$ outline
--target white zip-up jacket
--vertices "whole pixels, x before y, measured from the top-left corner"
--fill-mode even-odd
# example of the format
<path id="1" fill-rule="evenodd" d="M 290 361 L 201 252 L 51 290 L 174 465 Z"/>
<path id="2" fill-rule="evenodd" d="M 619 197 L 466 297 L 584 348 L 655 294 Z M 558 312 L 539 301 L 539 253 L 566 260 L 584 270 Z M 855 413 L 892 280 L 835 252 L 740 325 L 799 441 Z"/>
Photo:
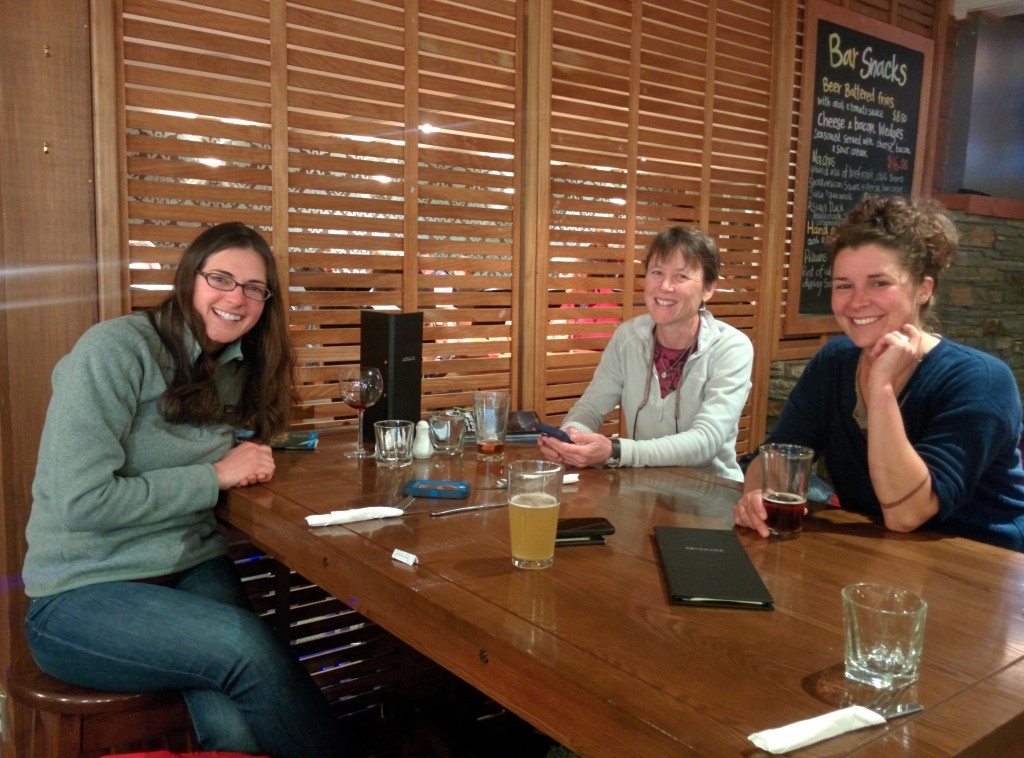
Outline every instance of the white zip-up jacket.
<path id="1" fill-rule="evenodd" d="M 651 360 L 654 347 L 653 318 L 645 314 L 622 323 L 616 330 L 602 356 L 592 381 L 562 422 L 563 427 L 573 426 L 581 432 L 595 432 L 608 414 L 620 403 L 628 437 L 621 440 L 621 466 L 688 466 L 737 481 L 744 480 L 735 451 L 739 418 L 750 391 L 753 347 L 748 337 L 737 329 L 717 320 L 706 310 L 701 310 L 697 347 L 684 366 L 680 386 L 663 399 Z M 649 383 L 649 391 L 645 404 L 643 394 Z"/>

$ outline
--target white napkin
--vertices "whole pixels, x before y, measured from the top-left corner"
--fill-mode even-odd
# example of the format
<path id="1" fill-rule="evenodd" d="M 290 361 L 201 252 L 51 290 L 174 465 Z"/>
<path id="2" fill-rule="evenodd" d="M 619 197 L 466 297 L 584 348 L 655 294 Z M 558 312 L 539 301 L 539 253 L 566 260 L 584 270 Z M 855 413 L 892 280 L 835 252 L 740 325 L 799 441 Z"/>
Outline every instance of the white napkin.
<path id="1" fill-rule="evenodd" d="M 782 727 L 766 730 L 751 735 L 747 738 L 758 747 L 773 754 L 780 754 L 801 748 L 844 733 L 869 726 L 884 724 L 886 719 L 878 713 L 862 706 L 855 705 L 806 720 L 799 721 Z"/>
<path id="2" fill-rule="evenodd" d="M 316 527 L 349 523 L 366 520 L 401 516 L 405 513 L 400 508 L 380 506 L 367 507 L 336 511 L 326 514 L 316 514 L 305 517 L 310 527 Z"/>
<path id="3" fill-rule="evenodd" d="M 572 473 L 563 475 L 563 484 L 571 484 L 578 483 L 580 474 L 576 473 Z"/>

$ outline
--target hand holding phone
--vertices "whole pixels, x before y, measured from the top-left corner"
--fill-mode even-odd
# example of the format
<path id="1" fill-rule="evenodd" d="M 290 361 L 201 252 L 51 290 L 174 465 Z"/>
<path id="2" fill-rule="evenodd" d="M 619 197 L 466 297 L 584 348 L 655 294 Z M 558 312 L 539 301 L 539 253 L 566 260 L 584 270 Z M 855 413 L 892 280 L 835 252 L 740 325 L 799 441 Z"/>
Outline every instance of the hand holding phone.
<path id="1" fill-rule="evenodd" d="M 572 440 L 564 430 L 538 421 L 534 426 L 539 433 L 545 436 L 552 437 L 566 443 L 573 444 Z"/>

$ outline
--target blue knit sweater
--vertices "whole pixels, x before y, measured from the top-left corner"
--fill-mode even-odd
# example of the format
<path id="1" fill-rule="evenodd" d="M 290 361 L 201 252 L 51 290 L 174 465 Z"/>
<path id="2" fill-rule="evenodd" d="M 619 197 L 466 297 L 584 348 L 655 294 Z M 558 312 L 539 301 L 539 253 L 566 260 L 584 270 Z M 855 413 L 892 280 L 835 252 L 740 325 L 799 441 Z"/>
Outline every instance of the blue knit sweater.
<path id="1" fill-rule="evenodd" d="M 933 488 L 939 499 L 939 513 L 923 526 L 1024 552 L 1024 478 L 1018 446 L 1022 428 L 1020 395 L 1011 370 L 1001 361 L 980 351 L 943 339 L 925 356 L 901 393 L 901 411 L 908 439 L 929 468 Z M 868 474 L 867 438 L 854 419 L 856 366 L 861 352 L 845 335 L 832 340 L 812 358 L 795 387 L 769 440 L 807 445 L 823 456 L 842 507 L 872 515 L 882 514 Z"/>

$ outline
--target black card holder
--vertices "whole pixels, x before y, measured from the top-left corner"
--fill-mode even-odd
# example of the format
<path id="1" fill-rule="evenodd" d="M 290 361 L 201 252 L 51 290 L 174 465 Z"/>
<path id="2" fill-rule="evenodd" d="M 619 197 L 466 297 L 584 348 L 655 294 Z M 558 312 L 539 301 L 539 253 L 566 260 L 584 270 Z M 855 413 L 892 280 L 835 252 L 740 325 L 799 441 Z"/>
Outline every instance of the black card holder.
<path id="1" fill-rule="evenodd" d="M 655 526 L 654 532 L 671 601 L 676 604 L 769 610 L 773 608 L 773 600 L 736 533 L 733 529 L 702 529 L 662 526 Z"/>
<path id="2" fill-rule="evenodd" d="M 556 534 L 556 545 L 596 545 L 605 544 L 607 535 L 614 534 L 615 528 L 605 517 L 578 517 L 559 519 Z"/>

